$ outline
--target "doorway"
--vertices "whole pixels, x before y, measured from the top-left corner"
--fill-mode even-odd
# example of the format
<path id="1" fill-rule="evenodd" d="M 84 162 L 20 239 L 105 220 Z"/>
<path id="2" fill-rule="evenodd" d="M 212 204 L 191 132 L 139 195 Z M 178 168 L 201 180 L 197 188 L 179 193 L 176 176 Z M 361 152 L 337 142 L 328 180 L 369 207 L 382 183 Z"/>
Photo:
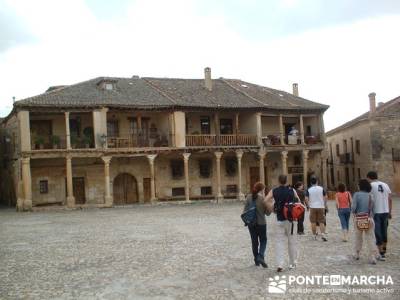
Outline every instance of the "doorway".
<path id="1" fill-rule="evenodd" d="M 85 182 L 84 177 L 73 177 L 73 194 L 75 199 L 75 203 L 78 204 L 85 204 L 86 201 L 85 196 Z"/>
<path id="2" fill-rule="evenodd" d="M 137 182 L 134 176 L 127 173 L 121 173 L 115 178 L 113 184 L 113 188 L 114 204 L 117 205 L 133 204 L 138 202 L 138 195 Z"/>
<path id="3" fill-rule="evenodd" d="M 258 167 L 250 167 L 250 190 L 251 192 L 252 188 L 256 182 L 260 181 L 260 168 Z M 267 188 L 268 186 L 268 178 L 267 167 L 264 167 L 264 173 L 265 181 L 264 183 Z"/>
<path id="4" fill-rule="evenodd" d="M 151 198 L 151 178 L 143 178 L 143 187 L 144 201 L 146 202 L 150 202 Z"/>

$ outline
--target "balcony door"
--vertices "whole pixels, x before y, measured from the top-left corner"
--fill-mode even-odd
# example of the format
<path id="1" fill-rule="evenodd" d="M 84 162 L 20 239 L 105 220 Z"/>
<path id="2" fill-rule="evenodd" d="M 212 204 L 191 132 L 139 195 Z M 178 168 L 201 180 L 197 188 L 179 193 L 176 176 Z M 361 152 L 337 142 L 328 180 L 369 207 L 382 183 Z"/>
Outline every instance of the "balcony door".
<path id="1" fill-rule="evenodd" d="M 131 118 L 130 121 L 130 133 L 132 137 L 132 140 L 139 146 L 144 147 L 149 146 L 150 126 L 150 119 L 148 118 L 141 118 L 140 121 L 136 118 Z"/>
<path id="2" fill-rule="evenodd" d="M 225 135 L 232 135 L 233 133 L 233 124 L 232 119 L 220 119 L 220 134 Z"/>

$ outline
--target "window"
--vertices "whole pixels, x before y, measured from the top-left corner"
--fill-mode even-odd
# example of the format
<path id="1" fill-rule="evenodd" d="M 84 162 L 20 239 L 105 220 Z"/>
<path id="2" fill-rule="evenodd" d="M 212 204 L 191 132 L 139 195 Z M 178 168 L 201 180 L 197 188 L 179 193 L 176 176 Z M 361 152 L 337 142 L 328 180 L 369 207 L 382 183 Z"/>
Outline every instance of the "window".
<path id="1" fill-rule="evenodd" d="M 236 194 L 237 192 L 237 185 L 233 184 L 234 185 L 227 185 L 226 188 L 226 192 L 229 194 Z"/>
<path id="2" fill-rule="evenodd" d="M 181 187 L 177 187 L 179 188 L 172 188 L 172 196 L 175 197 L 181 196 L 185 196 L 185 188 Z"/>
<path id="3" fill-rule="evenodd" d="M 212 163 L 210 159 L 203 159 L 199 160 L 199 169 L 200 177 L 207 178 L 209 178 L 211 174 L 211 167 Z"/>
<path id="4" fill-rule="evenodd" d="M 184 165 L 183 160 L 178 160 L 178 159 L 176 160 L 171 160 L 171 167 L 172 175 L 173 179 L 178 179 L 182 177 L 184 172 Z"/>
<path id="5" fill-rule="evenodd" d="M 299 155 L 295 155 L 294 158 L 294 165 L 301 165 L 301 159 Z"/>
<path id="6" fill-rule="evenodd" d="M 352 168 L 353 180 L 354 183 L 356 180 L 355 168 Z"/>
<path id="7" fill-rule="evenodd" d="M 340 154 L 340 148 L 339 144 L 336 144 L 336 155 L 339 156 Z"/>
<path id="8" fill-rule="evenodd" d="M 113 84 L 111 83 L 105 83 L 104 86 L 105 89 L 108 90 L 113 90 Z"/>
<path id="9" fill-rule="evenodd" d="M 334 171 L 334 169 L 333 168 L 330 169 L 331 177 L 331 183 L 334 187 L 335 184 Z"/>
<path id="10" fill-rule="evenodd" d="M 40 194 L 47 194 L 48 192 L 48 181 L 46 180 L 40 180 L 39 183 L 39 188 Z"/>
<path id="11" fill-rule="evenodd" d="M 201 134 L 210 134 L 211 130 L 210 129 L 210 117 L 206 116 L 202 116 L 204 117 L 200 117 L 200 122 Z"/>
<path id="12" fill-rule="evenodd" d="M 220 119 L 220 134 L 233 134 L 233 130 L 232 119 Z"/>
<path id="13" fill-rule="evenodd" d="M 343 140 L 343 149 L 344 147 L 343 151 L 344 153 L 348 153 L 347 144 L 347 140 Z"/>
<path id="14" fill-rule="evenodd" d="M 340 173 L 338 169 L 337 174 L 337 180 L 339 183 L 341 179 L 340 178 Z"/>
<path id="15" fill-rule="evenodd" d="M 212 187 L 210 186 L 203 186 L 205 187 L 201 187 L 201 194 L 202 196 L 207 195 L 212 195 Z"/>
<path id="16" fill-rule="evenodd" d="M 360 168 L 357 169 L 358 173 L 358 180 L 362 179 L 361 178 L 361 173 Z"/>
<path id="17" fill-rule="evenodd" d="M 234 176 L 236 173 L 237 166 L 237 162 L 236 158 L 226 158 L 225 160 L 225 164 L 226 174 L 229 176 Z"/>
<path id="18" fill-rule="evenodd" d="M 360 140 L 356 140 L 356 153 L 359 154 L 360 154 Z"/>
<path id="19" fill-rule="evenodd" d="M 108 120 L 107 123 L 107 136 L 110 137 L 118 137 L 119 135 L 119 130 L 118 121 L 116 120 Z"/>

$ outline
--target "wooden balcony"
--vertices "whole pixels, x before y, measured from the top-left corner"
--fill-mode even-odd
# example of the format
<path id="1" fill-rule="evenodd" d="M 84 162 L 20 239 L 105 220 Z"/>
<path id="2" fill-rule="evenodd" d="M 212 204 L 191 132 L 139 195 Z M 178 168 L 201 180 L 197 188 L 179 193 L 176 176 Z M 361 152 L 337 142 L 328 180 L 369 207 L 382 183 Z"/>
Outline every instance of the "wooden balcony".
<path id="1" fill-rule="evenodd" d="M 168 147 L 170 146 L 167 138 L 163 137 L 153 138 L 146 137 L 141 135 L 125 135 L 127 136 L 109 137 L 107 139 L 107 144 L 108 148 L 128 148 L 149 147 Z"/>
<path id="2" fill-rule="evenodd" d="M 236 135 L 232 134 L 232 135 L 186 135 L 186 146 L 244 146 L 257 145 L 257 136 L 248 134 L 240 134 Z"/>

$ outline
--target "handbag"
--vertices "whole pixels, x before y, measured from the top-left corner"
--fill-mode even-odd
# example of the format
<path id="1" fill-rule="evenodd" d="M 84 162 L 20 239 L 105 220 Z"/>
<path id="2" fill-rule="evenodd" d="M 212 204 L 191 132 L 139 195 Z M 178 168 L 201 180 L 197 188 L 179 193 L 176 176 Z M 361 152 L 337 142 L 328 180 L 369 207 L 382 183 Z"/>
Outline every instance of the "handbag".
<path id="1" fill-rule="evenodd" d="M 257 224 L 256 205 L 256 200 L 252 200 L 250 204 L 250 206 L 246 211 L 241 214 L 241 218 L 244 223 L 244 226 L 254 226 Z"/>
<path id="2" fill-rule="evenodd" d="M 371 203 L 371 196 L 369 195 L 368 213 L 357 213 L 355 216 L 356 225 L 358 230 L 362 231 L 366 231 L 370 229 L 370 221 Z"/>

